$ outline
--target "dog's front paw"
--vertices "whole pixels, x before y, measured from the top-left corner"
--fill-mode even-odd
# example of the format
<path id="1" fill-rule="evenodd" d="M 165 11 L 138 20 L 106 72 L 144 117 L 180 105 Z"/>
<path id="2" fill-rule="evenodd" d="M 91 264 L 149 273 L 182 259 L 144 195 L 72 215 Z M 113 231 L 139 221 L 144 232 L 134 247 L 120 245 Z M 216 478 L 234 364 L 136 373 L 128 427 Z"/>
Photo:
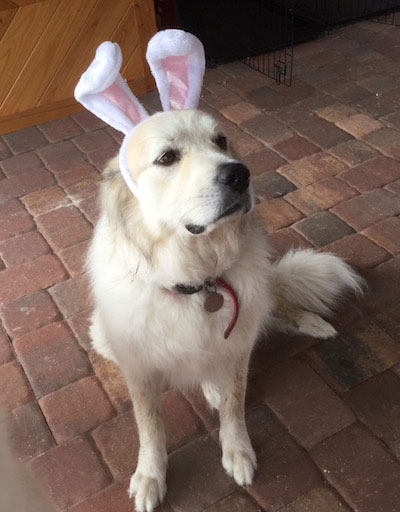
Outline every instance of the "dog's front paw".
<path id="1" fill-rule="evenodd" d="M 167 487 L 164 479 L 151 477 L 145 475 L 137 469 L 130 480 L 129 495 L 131 498 L 135 495 L 135 508 L 137 512 L 153 512 L 156 506 L 163 501 L 166 494 Z"/>
<path id="2" fill-rule="evenodd" d="M 252 484 L 255 469 L 257 465 L 255 453 L 251 446 L 250 446 L 245 449 L 241 449 L 237 447 L 226 448 L 223 451 L 222 463 L 224 468 L 229 475 L 234 478 L 237 484 L 241 486 L 247 486 Z"/>

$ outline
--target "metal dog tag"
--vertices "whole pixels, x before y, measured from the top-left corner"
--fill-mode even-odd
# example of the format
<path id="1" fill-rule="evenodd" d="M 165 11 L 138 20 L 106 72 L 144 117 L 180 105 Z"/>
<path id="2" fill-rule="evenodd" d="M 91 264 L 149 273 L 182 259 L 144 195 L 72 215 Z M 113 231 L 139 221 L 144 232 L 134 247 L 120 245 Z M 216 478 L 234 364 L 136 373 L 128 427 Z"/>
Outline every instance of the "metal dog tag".
<path id="1" fill-rule="evenodd" d="M 204 306 L 204 307 L 207 312 L 215 312 L 219 310 L 223 306 L 224 300 L 223 295 L 217 292 L 208 292 L 205 299 Z"/>

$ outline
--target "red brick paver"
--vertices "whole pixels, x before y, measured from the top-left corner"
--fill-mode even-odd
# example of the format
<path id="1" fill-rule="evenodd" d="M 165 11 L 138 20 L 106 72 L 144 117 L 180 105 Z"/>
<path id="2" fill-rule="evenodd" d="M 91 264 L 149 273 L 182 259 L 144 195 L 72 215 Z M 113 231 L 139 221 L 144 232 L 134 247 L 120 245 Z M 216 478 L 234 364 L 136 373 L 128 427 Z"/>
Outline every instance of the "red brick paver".
<path id="1" fill-rule="evenodd" d="M 338 495 L 326 486 L 324 487 L 317 487 L 304 495 L 299 497 L 290 504 L 278 510 L 281 512 L 320 512 L 324 511 L 335 512 L 351 512 L 351 509 L 346 505 L 344 501 L 339 498 Z"/>
<path id="2" fill-rule="evenodd" d="M 332 211 L 357 230 L 361 230 L 370 226 L 388 217 L 400 214 L 400 203 L 398 197 L 394 194 L 384 189 L 377 189 L 353 198 L 333 208 Z"/>
<path id="3" fill-rule="evenodd" d="M 267 114 L 262 114 L 240 124 L 244 130 L 268 146 L 276 144 L 290 138 L 293 134 L 292 130 Z"/>
<path id="4" fill-rule="evenodd" d="M 336 147 L 330 149 L 330 153 L 338 158 L 351 167 L 358 165 L 373 158 L 379 155 L 379 153 L 371 147 L 365 144 L 364 142 L 356 140 L 352 140 Z"/>
<path id="5" fill-rule="evenodd" d="M 87 254 L 89 245 L 89 240 L 86 240 L 61 250 L 58 255 L 65 267 L 71 276 L 74 277 L 84 272 L 85 270 L 84 264 L 86 259 Z"/>
<path id="6" fill-rule="evenodd" d="M 162 396 L 169 456 L 168 495 L 159 512 L 395 512 L 399 504 L 400 458 L 400 113 L 399 27 L 366 21 L 337 29 L 327 36 L 295 47 L 293 84 L 289 89 L 238 61 L 207 70 L 200 107 L 215 116 L 227 136 L 231 147 L 251 170 L 258 210 L 277 258 L 292 247 L 312 247 L 337 254 L 361 270 L 369 286 L 364 298 L 343 302 L 332 322 L 340 334 L 330 341 L 271 333 L 261 338 L 252 357 L 246 407 L 249 432 L 257 454 L 258 466 L 253 486 L 241 490 L 222 470 L 218 433 L 218 413 L 209 409 L 199 390 L 168 391 Z M 138 439 L 129 392 L 118 367 L 92 350 L 88 330 L 92 308 L 84 263 L 92 231 L 99 214 L 98 188 L 104 163 L 116 154 L 123 136 L 86 111 L 0 136 L 0 399 L 10 426 L 12 447 L 17 457 L 31 466 L 44 483 L 59 512 L 134 512 L 134 507 L 126 492 L 137 461 Z M 140 98 L 151 113 L 160 109 L 158 94 L 154 91 Z"/>
<path id="7" fill-rule="evenodd" d="M 367 268 L 375 266 L 390 258 L 390 254 L 381 247 L 360 234 L 352 234 L 329 244 L 324 247 L 324 250 L 334 253 L 343 258 L 353 265 L 359 268 Z"/>
<path id="8" fill-rule="evenodd" d="M 231 493 L 235 490 L 236 486 L 222 468 L 219 449 L 215 442 L 209 437 L 204 437 L 193 441 L 171 455 L 169 462 L 169 494 L 168 501 L 175 512 L 185 512 L 189 510 L 198 512 Z M 183 493 L 183 486 L 187 488 Z"/>
<path id="9" fill-rule="evenodd" d="M 356 138 L 361 138 L 371 132 L 378 130 L 383 127 L 382 123 L 364 114 L 357 114 L 350 116 L 336 122 L 336 126 L 351 134 Z"/>
<path id="10" fill-rule="evenodd" d="M 326 153 L 319 153 L 315 155 L 301 160 L 279 169 L 279 172 L 299 187 L 305 186 L 316 182 L 324 178 L 336 175 L 346 170 L 347 168 L 345 164 L 330 155 Z"/>
<path id="11" fill-rule="evenodd" d="M 347 185 L 340 180 L 334 177 L 330 177 L 322 180 L 293 192 L 287 195 L 286 200 L 306 215 L 311 215 L 319 211 L 328 209 L 358 194 L 352 187 Z"/>
<path id="12" fill-rule="evenodd" d="M 36 218 L 36 222 L 39 228 L 49 241 L 54 250 L 59 250 L 85 240 L 91 236 L 91 227 L 82 214 L 75 206 L 65 206 L 40 215 Z"/>
<path id="13" fill-rule="evenodd" d="M 299 136 L 294 136 L 276 145 L 274 148 L 288 160 L 297 160 L 315 153 L 319 151 L 319 148 L 304 138 Z"/>
<path id="14" fill-rule="evenodd" d="M 249 497 L 249 495 L 244 492 L 238 491 L 230 496 L 205 509 L 204 508 L 205 512 L 260 512 L 261 510 L 257 503 Z"/>
<path id="15" fill-rule="evenodd" d="M 321 482 L 321 475 L 309 457 L 294 441 L 287 433 L 282 426 L 272 415 L 269 411 L 263 408 L 256 408 L 248 414 L 248 427 L 258 459 L 258 468 L 253 485 L 249 489 L 250 493 L 265 510 L 275 510 L 283 504 L 289 503 Z M 279 457 L 274 456 L 276 449 L 280 453 Z M 268 437 L 269 443 L 264 442 Z"/>
<path id="16" fill-rule="evenodd" d="M 334 351 L 329 348 L 327 341 L 311 349 L 307 357 L 313 367 L 321 374 L 331 387 L 339 391 L 345 391 L 392 367 L 398 362 L 400 355 L 400 345 L 382 329 L 375 325 L 356 327 L 353 334 L 340 335 L 334 341 Z"/>
<path id="17" fill-rule="evenodd" d="M 60 443 L 79 434 L 83 433 L 91 429 L 114 416 L 114 410 L 103 389 L 95 377 L 86 377 L 51 393 L 40 399 L 39 403 L 47 422 L 56 441 Z"/>
<path id="18" fill-rule="evenodd" d="M 287 162 L 275 152 L 269 149 L 265 148 L 260 151 L 257 151 L 245 156 L 244 160 L 251 172 L 252 176 L 263 175 L 263 174 L 276 169 Z"/>
<path id="19" fill-rule="evenodd" d="M 87 359 L 67 327 L 64 323 L 52 323 L 19 338 L 14 341 L 14 347 L 35 392 L 38 397 L 42 396 L 89 374 L 90 367 Z"/>
<path id="20" fill-rule="evenodd" d="M 62 140 L 67 139 L 79 134 L 83 131 L 81 127 L 71 118 L 63 118 L 50 121 L 43 123 L 38 126 L 39 129 L 45 136 L 50 143 L 58 142 Z"/>
<path id="21" fill-rule="evenodd" d="M 31 150 L 35 150 L 40 148 L 46 146 L 47 142 L 45 138 L 41 132 L 35 127 L 30 127 L 18 131 L 3 135 L 3 138 L 7 145 L 11 150 L 13 154 L 18 154 L 26 152 Z"/>
<path id="22" fill-rule="evenodd" d="M 17 361 L 10 361 L 0 366 L 0 387 L 2 391 L 0 397 L 0 406 L 6 410 L 10 410 L 24 404 L 33 399 L 33 394 L 20 365 Z"/>
<path id="23" fill-rule="evenodd" d="M 36 231 L 32 231 L 10 239 L 0 243 L 0 252 L 2 259 L 7 267 L 19 265 L 26 262 L 37 258 L 50 252 L 50 247 L 42 236 Z"/>
<path id="24" fill-rule="evenodd" d="M 111 512 L 134 512 L 134 502 L 128 497 L 127 489 L 129 486 L 129 479 L 125 479 L 124 481 L 115 483 L 92 495 L 88 498 L 81 501 L 76 505 L 68 509 L 69 512 Z M 166 504 L 165 508 L 160 508 L 160 512 L 172 512 L 171 511 Z"/>
<path id="25" fill-rule="evenodd" d="M 63 314 L 65 318 L 67 318 L 88 308 L 90 304 L 88 290 L 88 277 L 85 275 L 80 275 L 57 284 L 49 290 L 58 307 Z"/>
<path id="26" fill-rule="evenodd" d="M 55 443 L 47 424 L 39 407 L 36 402 L 29 402 L 10 411 L 6 418 L 12 448 L 15 452 L 20 460 L 27 460 L 35 457 L 47 451 L 55 445 Z"/>
<path id="27" fill-rule="evenodd" d="M 300 233 L 316 247 L 322 247 L 337 240 L 342 241 L 346 235 L 348 235 L 354 232 L 354 230 L 332 213 L 328 211 L 323 211 L 302 220 L 294 225 L 294 229 Z"/>
<path id="28" fill-rule="evenodd" d="M 394 460 L 386 450 L 380 441 L 358 425 L 354 425 L 336 434 L 327 440 L 321 443 L 311 450 L 311 454 L 329 482 L 336 487 L 341 494 L 346 497 L 346 501 L 356 510 L 375 511 L 396 510 L 400 494 L 400 489 L 398 484 L 400 476 L 400 464 Z M 373 487 L 374 492 L 370 492 Z"/>
<path id="29" fill-rule="evenodd" d="M 398 458 L 400 458 L 400 425 L 398 421 L 398 409 L 400 401 L 400 379 L 396 374 L 390 371 L 386 371 L 372 378 L 347 392 L 344 396 L 345 400 L 353 409 L 362 422 L 363 422 L 391 448 Z"/>
<path id="30" fill-rule="evenodd" d="M 17 156 L 1 161 L 0 166 L 6 176 L 10 178 L 17 176 L 42 167 L 45 166 L 41 160 L 35 152 L 27 152 Z"/>
<path id="31" fill-rule="evenodd" d="M 366 236 L 380 245 L 393 254 L 398 254 L 400 251 L 400 217 L 392 217 L 370 227 L 365 230 L 364 233 Z"/>
<path id="32" fill-rule="evenodd" d="M 35 230 L 35 224 L 32 218 L 25 210 L 20 202 L 14 199 L 7 202 L 0 206 L 0 241 L 4 241 L 21 234 Z"/>
<path id="33" fill-rule="evenodd" d="M 345 404 L 318 376 L 308 365 L 297 360 L 289 360 L 274 367 L 259 379 L 259 385 L 262 390 L 262 396 L 265 402 L 275 413 L 288 429 L 304 447 L 309 448 L 355 421 L 355 416 Z"/>
<path id="34" fill-rule="evenodd" d="M 105 466 L 90 440 L 81 437 L 77 437 L 53 448 L 32 461 L 31 466 L 42 481 L 56 505 L 63 509 L 76 503 L 104 488 L 112 482 Z"/>
<path id="35" fill-rule="evenodd" d="M 46 255 L 39 258 L 20 265 L 9 268 L 0 273 L 0 301 L 9 302 L 15 299 L 41 289 L 46 288 L 62 280 L 66 277 L 66 272 L 57 258 L 52 255 Z"/>
<path id="36" fill-rule="evenodd" d="M 283 199 L 273 199 L 270 201 L 261 203 L 258 208 L 259 213 L 265 225 L 268 232 L 272 232 L 292 224 L 304 216 L 295 208 Z"/>
<path id="37" fill-rule="evenodd" d="M 5 180 L 0 191 L 0 202 L 8 201 L 9 199 L 21 197 L 29 193 L 44 189 L 56 183 L 53 175 L 45 169 L 40 168 Z"/>
<path id="38" fill-rule="evenodd" d="M 4 305 L 0 313 L 4 325 L 11 338 L 14 338 L 35 330 L 50 323 L 61 319 L 61 315 L 50 295 L 45 290 L 41 290 L 30 295 L 26 295 L 14 301 Z"/>
<path id="39" fill-rule="evenodd" d="M 118 479 L 133 473 L 136 464 L 139 445 L 138 434 L 132 411 L 128 411 L 95 429 L 93 436 L 97 446 L 107 463 L 114 477 Z M 162 408 L 167 436 L 167 451 L 171 452 L 202 434 L 204 430 L 200 421 L 186 400 L 179 394 L 175 392 L 169 392 L 164 394 Z"/>
<path id="40" fill-rule="evenodd" d="M 353 168 L 341 174 L 339 177 L 361 192 L 372 190 L 388 184 L 400 178 L 400 164 L 398 161 L 385 157 L 380 157 Z"/>
<path id="41" fill-rule="evenodd" d="M 58 186 L 49 187 L 44 190 L 25 195 L 22 200 L 28 211 L 34 216 L 36 216 L 69 203 L 69 200 L 62 188 Z"/>

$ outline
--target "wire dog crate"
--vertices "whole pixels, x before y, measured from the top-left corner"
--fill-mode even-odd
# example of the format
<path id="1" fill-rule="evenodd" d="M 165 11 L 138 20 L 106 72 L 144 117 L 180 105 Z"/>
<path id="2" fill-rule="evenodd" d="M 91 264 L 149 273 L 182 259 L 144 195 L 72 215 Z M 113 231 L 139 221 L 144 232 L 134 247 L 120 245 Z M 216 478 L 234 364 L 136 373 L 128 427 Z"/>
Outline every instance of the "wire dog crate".
<path id="1" fill-rule="evenodd" d="M 365 18 L 370 18 L 381 23 L 400 24 L 400 13 L 394 12 L 400 8 L 400 0 L 294 0 L 290 2 L 263 1 L 264 5 L 268 7 L 268 14 L 274 13 L 270 20 L 265 22 L 266 31 L 271 24 L 275 26 L 276 32 L 274 43 L 267 53 L 246 57 L 243 62 L 253 68 L 269 76 L 278 82 L 291 86 L 293 63 L 293 45 L 329 33 L 332 27 Z"/>
<path id="2" fill-rule="evenodd" d="M 274 2 L 263 2 L 264 7 L 268 9 L 268 14 L 267 19 L 259 18 L 257 22 L 260 32 L 268 33 L 269 45 L 267 54 L 265 51 L 265 42 L 259 42 L 259 50 L 254 45 L 246 57 L 242 59 L 245 64 L 258 71 L 272 78 L 277 82 L 290 86 L 291 85 L 293 66 L 293 46 L 295 38 L 295 31 L 298 27 L 295 24 L 295 1 L 287 1 L 278 5 Z"/>
<path id="3" fill-rule="evenodd" d="M 179 26 L 196 34 L 203 42 L 206 48 L 207 62 L 209 66 L 240 59 L 249 66 L 271 77 L 279 83 L 291 85 L 293 65 L 293 45 L 327 34 L 334 25 L 349 23 L 368 17 L 387 22 L 392 18 L 392 13 L 400 8 L 400 0 L 217 0 L 202 0 L 202 2 L 189 2 L 185 0 L 174 0 Z"/>

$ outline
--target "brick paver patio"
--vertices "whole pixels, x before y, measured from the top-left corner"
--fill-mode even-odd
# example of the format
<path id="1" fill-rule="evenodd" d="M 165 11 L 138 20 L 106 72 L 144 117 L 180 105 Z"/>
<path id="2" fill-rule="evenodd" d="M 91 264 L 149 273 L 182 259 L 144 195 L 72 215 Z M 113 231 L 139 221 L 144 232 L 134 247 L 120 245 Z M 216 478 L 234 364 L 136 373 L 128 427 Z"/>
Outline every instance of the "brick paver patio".
<path id="1" fill-rule="evenodd" d="M 400 28 L 366 21 L 333 32 L 329 37 L 301 45 L 295 49 L 295 77 L 291 88 L 275 85 L 270 79 L 237 62 L 207 71 L 201 107 L 219 119 L 237 151 L 252 170 L 259 203 L 257 207 L 279 254 L 292 246 L 313 247 L 345 257 L 366 276 L 371 289 L 364 299 L 344 305 L 333 320 L 340 333 L 336 340 L 320 341 L 306 337 L 274 336 L 261 341 L 253 359 L 248 395 L 248 426 L 260 463 L 253 486 L 240 490 L 221 468 L 216 416 L 208 411 L 200 396 L 168 391 L 163 402 L 170 457 L 167 502 L 157 510 L 164 512 L 306 512 L 396 512 L 400 504 Z M 117 152 L 121 136 L 85 112 L 5 135 L 0 139 L 0 293 L 2 330 L 0 334 L 0 401 L 7 408 L 14 450 L 43 480 L 60 512 L 133 512 L 126 490 L 137 459 L 138 439 L 127 391 L 117 369 L 90 349 L 87 328 L 90 306 L 86 278 L 82 265 L 97 213 L 97 184 L 103 164 Z M 151 111 L 158 105 L 156 92 L 142 98 Z"/>

